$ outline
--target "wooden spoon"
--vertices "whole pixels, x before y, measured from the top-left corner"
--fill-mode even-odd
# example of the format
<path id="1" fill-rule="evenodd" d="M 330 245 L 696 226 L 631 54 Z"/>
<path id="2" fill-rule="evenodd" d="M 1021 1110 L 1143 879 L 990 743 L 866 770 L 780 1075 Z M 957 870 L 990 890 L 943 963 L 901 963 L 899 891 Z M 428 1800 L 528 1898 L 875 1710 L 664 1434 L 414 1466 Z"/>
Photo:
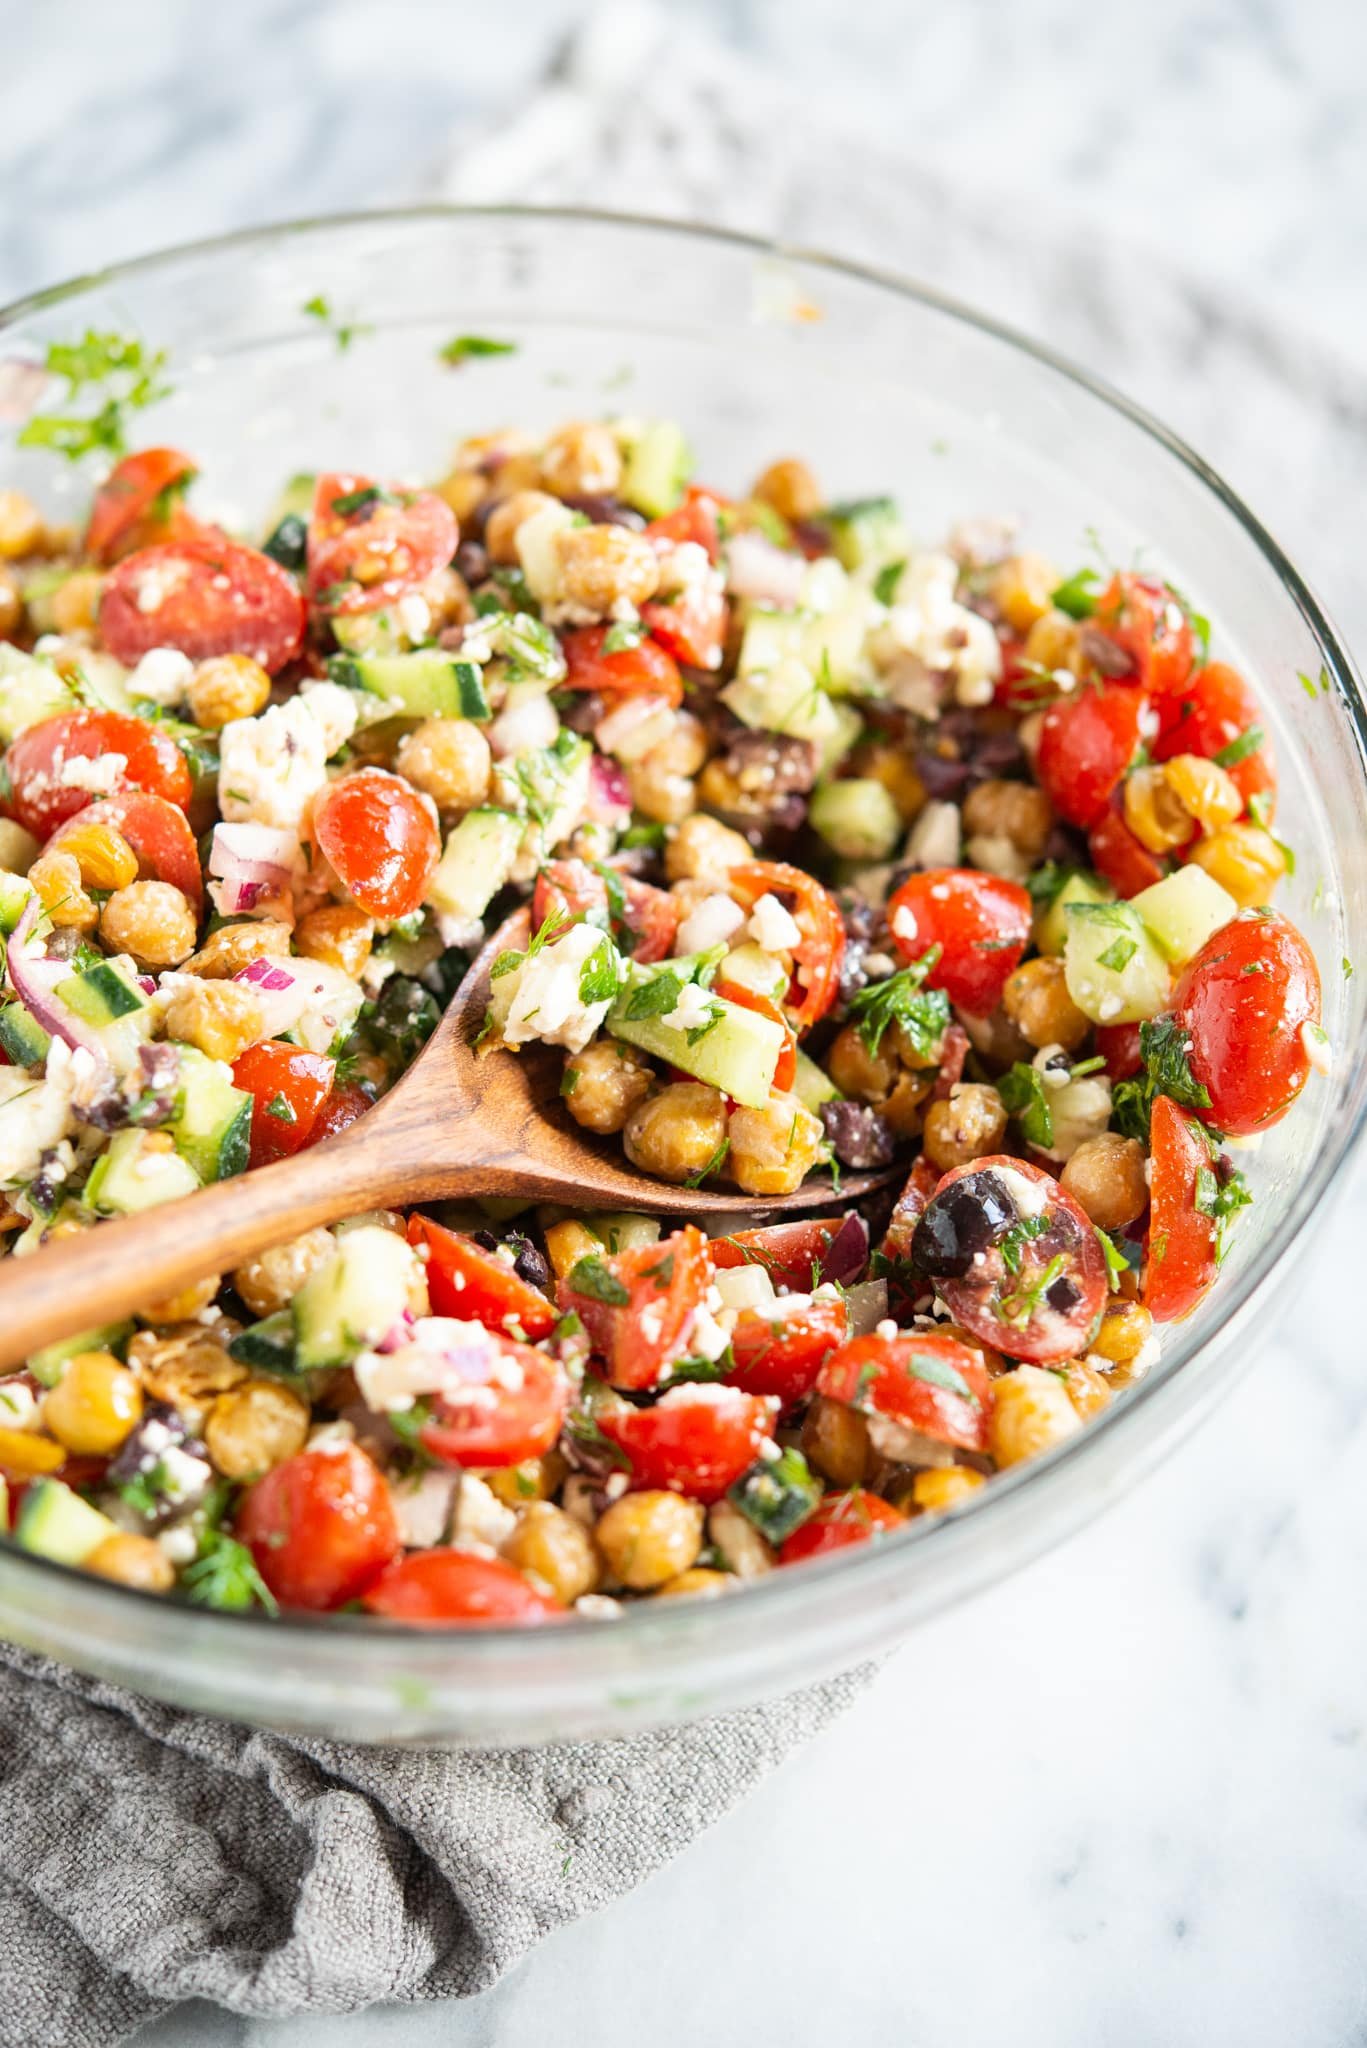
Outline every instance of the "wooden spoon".
<path id="1" fill-rule="evenodd" d="M 126 1318 L 209 1274 L 228 1272 L 276 1243 L 366 1209 L 477 1195 L 563 1203 L 577 1209 L 631 1209 L 687 1217 L 726 1213 L 839 1207 L 893 1178 L 892 1170 L 844 1178 L 838 1197 L 825 1176 L 788 1195 L 760 1197 L 676 1186 L 638 1172 L 575 1126 L 558 1095 L 562 1056 L 550 1047 L 475 1052 L 488 1000 L 490 969 L 500 951 L 527 944 L 528 915 L 525 909 L 506 922 L 477 957 L 424 1050 L 395 1088 L 357 1122 L 326 1143 L 143 1214 L 113 1221 L 24 1257 L 0 1261 L 0 1365 L 20 1363 L 46 1344 Z"/>

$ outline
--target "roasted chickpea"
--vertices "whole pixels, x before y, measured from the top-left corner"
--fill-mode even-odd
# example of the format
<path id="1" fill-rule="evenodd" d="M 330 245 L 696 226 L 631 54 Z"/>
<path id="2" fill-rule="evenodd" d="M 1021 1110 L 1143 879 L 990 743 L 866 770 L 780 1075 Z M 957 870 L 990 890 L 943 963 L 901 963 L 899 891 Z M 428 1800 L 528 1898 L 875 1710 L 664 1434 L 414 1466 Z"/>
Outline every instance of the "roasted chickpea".
<path id="1" fill-rule="evenodd" d="M 548 491 L 562 498 L 613 494 L 621 484 L 623 467 L 620 449 L 611 429 L 600 422 L 574 422 L 561 427 L 543 446 L 540 457 L 542 476 Z"/>
<path id="2" fill-rule="evenodd" d="M 1152 853 L 1163 854 L 1183 845 L 1193 836 L 1194 820 L 1161 766 L 1149 765 L 1133 769 L 1125 779 L 1123 787 L 1123 808 L 1125 821 L 1136 838 Z"/>
<path id="3" fill-rule="evenodd" d="M 276 919 L 248 919 L 239 923 L 222 926 L 206 939 L 204 946 L 183 963 L 183 971 L 208 979 L 230 979 L 258 957 L 288 957 L 291 949 L 291 931 L 288 925 Z"/>
<path id="4" fill-rule="evenodd" d="M 664 859 L 666 877 L 671 882 L 697 878 L 715 879 L 724 886 L 728 870 L 753 859 L 753 849 L 743 836 L 705 813 L 697 812 L 684 818 L 667 838 Z"/>
<path id="5" fill-rule="evenodd" d="M 37 552 L 43 537 L 44 524 L 41 512 L 34 502 L 18 490 L 4 488 L 0 493 L 0 558 L 11 559 L 19 558 Z"/>
<path id="6" fill-rule="evenodd" d="M 174 1295 L 159 1298 L 137 1311 L 139 1322 L 153 1326 L 193 1320 L 211 1307 L 220 1288 L 222 1276 L 215 1273 L 184 1288 Z"/>
<path id="7" fill-rule="evenodd" d="M 58 847 L 41 855 L 29 868 L 28 877 L 54 926 L 84 932 L 93 931 L 99 921 L 99 908 L 82 887 L 79 865 L 74 856 Z"/>
<path id="8" fill-rule="evenodd" d="M 103 576 L 94 570 L 78 570 L 70 574 L 51 595 L 50 605 L 53 628 L 60 634 L 90 633 L 96 625 L 104 581 Z"/>
<path id="9" fill-rule="evenodd" d="M 1103 1315 L 1101 1326 L 1091 1348 L 1093 1352 L 1118 1366 L 1132 1366 L 1153 1334 L 1153 1319 L 1151 1313 L 1137 1302 L 1112 1296 Z"/>
<path id="10" fill-rule="evenodd" d="M 7 570 L 0 570 L 0 635 L 7 638 L 15 633 L 23 618 L 24 604 L 20 586 L 15 576 Z"/>
<path id="11" fill-rule="evenodd" d="M 503 1555 L 520 1569 L 536 1575 L 556 1598 L 567 1606 L 599 1585 L 603 1569 L 593 1535 L 583 1523 L 548 1501 L 532 1502 L 520 1513 L 515 1527 L 502 1546 Z"/>
<path id="12" fill-rule="evenodd" d="M 1182 754 L 1164 763 L 1164 776 L 1175 796 L 1205 832 L 1212 832 L 1238 819 L 1244 807 L 1244 797 L 1228 771 L 1215 762 L 1193 754 Z"/>
<path id="13" fill-rule="evenodd" d="M 229 1356 L 225 1346 L 239 1326 L 225 1318 L 215 1328 L 192 1322 L 164 1330 L 141 1330 L 129 1341 L 128 1363 L 136 1372 L 145 1394 L 175 1407 L 187 1415 L 198 1418 L 216 1396 L 247 1378 L 247 1368 Z"/>
<path id="14" fill-rule="evenodd" d="M 722 1153 L 727 1135 L 725 1100 L 720 1091 L 695 1081 L 669 1084 L 657 1094 L 641 1101 L 628 1117 L 624 1130 L 624 1147 L 631 1162 L 644 1171 L 680 1184 L 704 1172 Z M 568 1099 L 573 1113 L 575 1095 Z"/>
<path id="15" fill-rule="evenodd" d="M 103 1539 L 83 1561 L 84 1569 L 108 1580 L 145 1591 L 168 1593 L 175 1583 L 175 1570 L 155 1540 L 140 1534 L 119 1530 Z"/>
<path id="16" fill-rule="evenodd" d="M 1075 1410 L 1084 1421 L 1089 1419 L 1110 1401 L 1111 1395 L 1105 1376 L 1083 1360 L 1075 1359 L 1067 1362 L 1063 1370 L 1063 1384 Z"/>
<path id="17" fill-rule="evenodd" d="M 1027 632 L 1024 650 L 1024 659 L 1046 670 L 1079 673 L 1083 665 L 1079 647 L 1079 624 L 1062 611 L 1049 610 L 1036 620 Z"/>
<path id="18" fill-rule="evenodd" d="M 701 724 L 690 712 L 674 712 L 671 730 L 642 756 L 625 764 L 625 773 L 634 806 L 650 819 L 667 824 L 682 822 L 694 807 L 694 786 L 691 779 L 706 758 L 706 738 Z"/>
<path id="19" fill-rule="evenodd" d="M 114 891 L 104 906 L 100 919 L 101 936 L 113 951 L 130 953 L 143 965 L 154 968 L 177 967 L 194 951 L 198 924 L 187 897 L 173 885 L 160 881 L 139 881 Z"/>
<path id="20" fill-rule="evenodd" d="M 595 617 L 608 617 L 618 605 L 640 606 L 654 595 L 659 585 L 659 559 L 649 539 L 620 525 L 565 526 L 553 536 L 565 603 Z"/>
<path id="21" fill-rule="evenodd" d="M 813 519 L 821 511 L 823 502 L 819 485 L 807 464 L 799 458 L 785 458 L 775 462 L 765 469 L 752 486 L 751 497 L 771 506 L 785 521 L 796 523 Z"/>
<path id="22" fill-rule="evenodd" d="M 602 1037 L 566 1059 L 560 1091 L 572 1116 L 583 1127 L 604 1135 L 619 1131 L 650 1092 L 654 1076 L 644 1057 L 623 1042 Z"/>
<path id="23" fill-rule="evenodd" d="M 812 1402 L 802 1423 L 801 1447 L 811 1466 L 838 1487 L 847 1488 L 860 1483 L 866 1474 L 871 1453 L 867 1422 L 862 1413 L 848 1404 L 818 1395 Z"/>
<path id="24" fill-rule="evenodd" d="M 966 836 L 1005 840 L 1032 866 L 1041 857 L 1054 823 L 1052 808 L 1044 791 L 1033 784 L 989 777 L 969 792 L 962 806 L 962 826 Z"/>
<path id="25" fill-rule="evenodd" d="M 60 846 L 61 852 L 76 860 L 82 883 L 87 889 L 112 890 L 133 882 L 138 877 L 138 860 L 127 840 L 113 825 L 92 820 L 86 815 L 79 815 L 63 835 Z"/>
<path id="26" fill-rule="evenodd" d="M 603 1249 L 601 1241 L 584 1225 L 573 1218 L 566 1218 L 547 1227 L 544 1234 L 546 1252 L 556 1279 L 564 1279 L 578 1262 L 584 1257 L 601 1257 Z"/>
<path id="27" fill-rule="evenodd" d="M 526 521 L 557 501 L 546 492 L 534 488 L 513 490 L 509 496 L 500 490 L 499 500 L 489 512 L 484 528 L 484 544 L 491 561 L 502 566 L 516 566 L 519 559 L 516 544 L 517 531 Z"/>
<path id="28" fill-rule="evenodd" d="M 1023 962 L 1006 980 L 1002 1001 L 1007 1016 L 1033 1048 L 1055 1045 L 1070 1053 L 1083 1043 L 1092 1025 L 1068 993 L 1064 963 L 1061 957 L 1043 956 Z"/>
<path id="29" fill-rule="evenodd" d="M 749 1579 L 768 1573 L 776 1564 L 776 1552 L 755 1527 L 730 1501 L 722 1500 L 709 1509 L 707 1517 L 707 1536 L 735 1579 Z"/>
<path id="30" fill-rule="evenodd" d="M 166 1009 L 165 1022 L 168 1038 L 194 1046 L 211 1058 L 230 1062 L 265 1037 L 264 1015 L 259 997 L 249 986 L 233 981 L 207 981 L 177 990 Z"/>
<path id="31" fill-rule="evenodd" d="M 911 825 L 924 809 L 927 801 L 927 790 L 908 747 L 874 739 L 857 749 L 852 766 L 857 776 L 879 782 L 892 796 L 902 825 Z"/>
<path id="32" fill-rule="evenodd" d="M 650 1490 L 626 1494 L 606 1509 L 593 1532 L 613 1578 L 633 1591 L 650 1591 L 675 1578 L 694 1564 L 702 1545 L 704 1513 L 701 1503 L 672 1492 Z"/>
<path id="33" fill-rule="evenodd" d="M 43 1399 L 42 1416 L 45 1427 L 68 1451 L 82 1455 L 109 1456 L 123 1443 L 142 1415 L 142 1388 L 136 1374 L 106 1350 L 76 1353 L 67 1363 L 61 1379 Z"/>
<path id="34" fill-rule="evenodd" d="M 243 653 L 214 656 L 198 664 L 187 687 L 186 696 L 192 718 L 201 729 L 217 731 L 236 719 L 253 717 L 264 709 L 270 698 L 271 680 L 263 665 Z"/>
<path id="35" fill-rule="evenodd" d="M 870 1051 L 856 1024 L 847 1022 L 839 1031 L 828 1049 L 826 1063 L 828 1076 L 842 1094 L 872 1103 L 881 1103 L 890 1093 L 898 1076 L 898 1065 L 893 1050 L 894 1042 L 890 1033 L 885 1032 L 876 1053 Z"/>
<path id="36" fill-rule="evenodd" d="M 311 1419 L 310 1405 L 280 1380 L 261 1378 L 248 1380 L 217 1397 L 204 1424 L 204 1441 L 215 1468 L 234 1481 L 252 1481 L 301 1450 L 307 1438 Z"/>
<path id="37" fill-rule="evenodd" d="M 508 1506 L 521 1509 L 535 1502 L 548 1500 L 558 1491 L 566 1476 L 568 1467 L 562 1454 L 556 1449 L 541 1457 L 525 1460 L 514 1466 L 490 1469 L 479 1474 L 495 1497 Z"/>
<path id="38" fill-rule="evenodd" d="M 27 875 L 41 850 L 38 840 L 16 821 L 0 818 L 0 868 L 11 874 Z"/>
<path id="39" fill-rule="evenodd" d="M 915 1508 L 925 1513 L 940 1513 L 958 1505 L 978 1491 L 985 1483 L 984 1475 L 967 1467 L 951 1466 L 925 1469 L 915 1473 L 911 1486 L 911 1501 Z"/>
<path id="40" fill-rule="evenodd" d="M 232 1285 L 254 1317 L 264 1318 L 287 1306 L 313 1274 L 335 1257 L 337 1248 L 335 1238 L 326 1229 L 314 1228 L 249 1260 L 231 1274 Z"/>
<path id="41" fill-rule="evenodd" d="M 737 1581 L 733 1574 L 709 1568 L 692 1567 L 673 1580 L 660 1587 L 655 1597 L 687 1597 L 691 1596 L 707 1598 L 719 1597 L 734 1589 Z"/>
<path id="42" fill-rule="evenodd" d="M 489 742 L 479 727 L 470 720 L 441 717 L 426 719 L 400 742 L 395 763 L 398 772 L 433 799 L 442 811 L 466 810 L 479 804 L 487 797 L 492 769 L 492 755 Z"/>
<path id="43" fill-rule="evenodd" d="M 1268 831 L 1248 823 L 1235 823 L 1223 827 L 1196 842 L 1189 856 L 1232 896 L 1241 909 L 1258 908 L 1268 903 L 1285 872 L 1285 857 Z"/>
<path id="44" fill-rule="evenodd" d="M 999 1150 L 1007 1127 L 1007 1112 L 997 1089 L 985 1084 L 963 1083 L 956 1085 L 948 1098 L 934 1101 L 925 1114 L 924 1147 L 926 1157 L 943 1172 Z"/>
<path id="45" fill-rule="evenodd" d="M 825 1154 L 825 1127 L 794 1095 L 774 1093 L 764 1108 L 733 1108 L 725 1124 L 730 1147 L 726 1157 L 726 1172 L 743 1192 L 754 1194 L 782 1194 L 794 1192 Z"/>
<path id="46" fill-rule="evenodd" d="M 354 978 L 359 977 L 369 958 L 375 929 L 374 921 L 356 905 L 329 904 L 314 909 L 301 919 L 295 930 L 295 947 L 298 954 L 332 966 Z"/>
<path id="47" fill-rule="evenodd" d="M 989 1430 L 991 1453 L 996 1464 L 1003 1469 L 1037 1456 L 1078 1431 L 1083 1425 L 1062 1381 L 1055 1374 L 1036 1366 L 1022 1365 L 994 1382 L 994 1398 Z"/>
<path id="48" fill-rule="evenodd" d="M 991 580 L 990 595 L 1013 632 L 1022 635 L 1027 634 L 1036 622 L 1051 613 L 1053 593 L 1060 581 L 1057 569 L 1047 558 L 1032 552 L 1023 552 L 1009 558 L 998 567 Z"/>
<path id="49" fill-rule="evenodd" d="M 1072 1152 L 1061 1172 L 1060 1183 L 1080 1203 L 1094 1224 L 1110 1233 L 1124 1228 L 1141 1216 L 1149 1198 L 1143 1145 L 1136 1139 L 1107 1131 L 1086 1140 Z"/>

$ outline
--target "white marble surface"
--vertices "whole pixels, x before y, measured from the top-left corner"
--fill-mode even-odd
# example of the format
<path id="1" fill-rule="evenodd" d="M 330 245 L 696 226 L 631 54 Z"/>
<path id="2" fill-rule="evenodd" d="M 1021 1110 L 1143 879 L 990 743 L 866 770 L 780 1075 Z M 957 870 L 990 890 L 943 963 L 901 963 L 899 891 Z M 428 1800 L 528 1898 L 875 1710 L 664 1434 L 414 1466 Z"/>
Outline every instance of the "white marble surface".
<path id="1" fill-rule="evenodd" d="M 810 2043 L 876 2030 L 901 2042 L 1014 2040 L 1024 2048 L 1149 2048 L 1152 2043 L 1323 2048 L 1367 2040 L 1367 1640 L 1360 1578 L 1367 1522 L 1367 1400 L 1352 1285 L 1367 1208 L 1363 1171 L 1308 1262 L 1285 1331 L 1202 1431 L 1133 1497 L 1047 1559 L 917 1636 L 855 1710 L 663 1874 L 615 1908 L 552 1938 L 492 1993 L 467 2005 L 270 2024 L 189 2010 L 148 2031 L 145 2048 L 305 2048 L 591 2039 L 597 2048 L 751 2039 Z M 1338 0 L 1153 0 L 1143 13 L 1061 0 L 935 7 L 868 0 L 857 14 L 806 0 L 695 0 L 690 10 L 886 142 L 907 142 L 1017 212 L 1025 236 L 1037 206 L 1074 217 L 1080 237 L 1118 229 L 1367 363 L 1367 118 L 1362 111 L 1367 14 Z M 0 294 L 8 295 L 126 253 L 231 225 L 393 197 L 452 130 L 525 93 L 576 10 L 541 0 L 498 11 L 460 5 L 242 0 L 230 11 L 148 0 L 109 9 L 89 0 L 2 0 Z M 902 1731 L 929 1696 L 940 1736 L 911 1746 Z"/>

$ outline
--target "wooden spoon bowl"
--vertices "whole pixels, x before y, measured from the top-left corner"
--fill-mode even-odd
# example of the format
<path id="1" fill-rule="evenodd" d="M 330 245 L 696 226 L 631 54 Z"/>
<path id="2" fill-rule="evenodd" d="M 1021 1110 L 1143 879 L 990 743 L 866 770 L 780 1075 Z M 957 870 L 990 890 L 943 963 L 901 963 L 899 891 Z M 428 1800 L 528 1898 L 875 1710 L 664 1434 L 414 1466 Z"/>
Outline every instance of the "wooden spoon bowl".
<path id="1" fill-rule="evenodd" d="M 572 1121 L 558 1091 L 563 1056 L 550 1047 L 475 1050 L 486 1012 L 492 963 L 506 949 L 526 946 L 529 914 L 523 909 L 503 925 L 478 955 L 426 1047 L 394 1088 L 354 1124 L 325 1143 L 137 1216 L 108 1222 L 0 1267 L 0 1365 L 18 1364 L 49 1343 L 123 1319 L 211 1274 L 228 1272 L 276 1243 L 359 1211 L 442 1199 L 483 1196 L 568 1204 L 575 1209 L 633 1209 L 682 1218 L 841 1206 L 895 1178 L 896 1168 L 844 1178 L 838 1195 L 824 1174 L 788 1195 L 759 1197 L 679 1186 L 641 1174 Z"/>

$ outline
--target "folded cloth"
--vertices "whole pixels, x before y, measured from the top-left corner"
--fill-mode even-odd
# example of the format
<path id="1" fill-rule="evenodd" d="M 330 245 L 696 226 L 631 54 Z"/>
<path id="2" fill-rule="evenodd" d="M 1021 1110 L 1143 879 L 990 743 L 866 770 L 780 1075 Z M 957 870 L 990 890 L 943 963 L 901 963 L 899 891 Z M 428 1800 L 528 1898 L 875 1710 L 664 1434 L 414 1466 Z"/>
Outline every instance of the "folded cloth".
<path id="1" fill-rule="evenodd" d="M 467 1995 L 487 1987 L 543 1934 L 616 1897 L 664 1863 L 857 1694 L 867 1669 L 765 1706 L 630 1741 L 508 1752 L 390 1752 L 252 1731 L 146 1702 L 18 1651 L 0 1651 L 0 1943 L 11 1977 L 0 2011 L 1 2048 L 107 2048 L 152 2014 L 193 1995 L 261 2015 Z M 511 120 L 457 146 L 417 182 L 420 195 L 613 205 L 747 228 L 919 274 L 1051 340 L 1151 404 L 1220 464 L 1316 577 L 1350 631 L 1367 622 L 1353 573 L 1367 460 L 1367 377 L 1270 319 L 1185 278 L 1160 258 L 1068 222 L 1033 219 L 1027 239 L 993 193 L 968 193 L 915 162 L 851 136 L 671 15 L 631 3 L 603 8 L 566 46 L 547 85 Z"/>

